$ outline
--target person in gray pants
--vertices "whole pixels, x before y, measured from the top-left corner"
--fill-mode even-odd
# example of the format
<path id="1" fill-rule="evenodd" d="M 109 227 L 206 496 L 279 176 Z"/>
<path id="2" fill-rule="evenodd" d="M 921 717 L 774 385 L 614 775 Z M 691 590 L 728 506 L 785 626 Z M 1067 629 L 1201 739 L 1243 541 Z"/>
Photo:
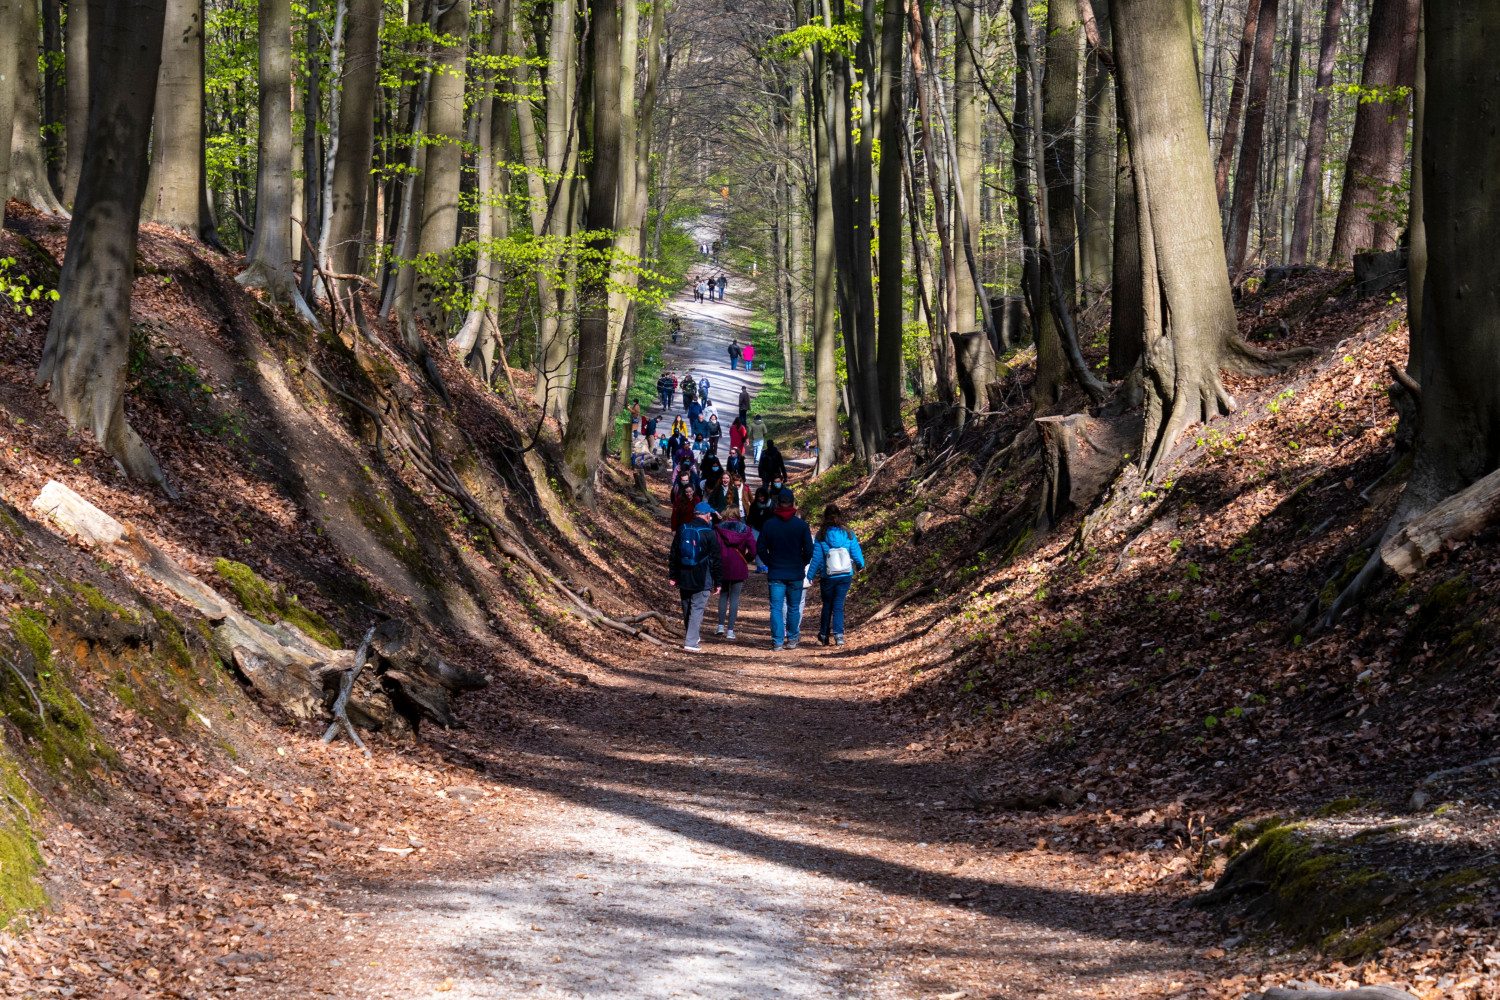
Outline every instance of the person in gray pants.
<path id="1" fill-rule="evenodd" d="M 669 583 L 680 591 L 686 635 L 682 649 L 689 652 L 700 652 L 700 630 L 709 598 L 719 593 L 722 577 L 722 554 L 718 536 L 711 524 L 713 509 L 705 502 L 699 502 L 694 509 L 694 518 L 681 526 L 674 536 L 669 559 Z"/>

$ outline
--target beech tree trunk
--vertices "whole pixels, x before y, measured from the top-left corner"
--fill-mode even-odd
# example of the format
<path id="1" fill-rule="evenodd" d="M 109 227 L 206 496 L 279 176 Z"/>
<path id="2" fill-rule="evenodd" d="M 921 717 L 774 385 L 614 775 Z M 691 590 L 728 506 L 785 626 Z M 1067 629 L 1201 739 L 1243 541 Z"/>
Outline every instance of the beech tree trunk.
<path id="1" fill-rule="evenodd" d="M 1347 264 L 1358 251 L 1384 252 L 1395 248 L 1400 230 L 1399 213 L 1393 210 L 1391 195 L 1399 184 L 1405 163 L 1408 102 L 1405 90 L 1414 82 L 1419 9 L 1421 0 L 1373 0 L 1360 88 L 1367 93 L 1378 93 L 1390 99 L 1360 100 L 1346 163 L 1343 187 L 1335 229 L 1331 261 L 1335 266 Z"/>
<path id="2" fill-rule="evenodd" d="M 10 197 L 51 214 L 67 214 L 54 194 L 49 180 L 45 149 L 42 141 L 40 105 L 39 47 L 38 42 L 39 27 L 37 5 L 33 0 L 24 0 L 20 5 L 16 82 L 17 86 L 11 135 Z"/>
<path id="3" fill-rule="evenodd" d="M 955 226 L 955 236 L 959 248 L 955 255 L 955 277 L 957 324 L 949 333 L 966 333 L 977 329 L 978 290 L 963 256 L 971 250 L 977 250 L 979 194 L 979 177 L 981 166 L 980 129 L 980 106 L 973 49 L 978 45 L 976 4 L 958 3 L 954 5 L 955 12 L 953 66 L 953 111 L 952 130 L 956 168 L 953 182 L 960 191 L 970 224 L 967 231 L 960 221 Z"/>
<path id="4" fill-rule="evenodd" d="M 1424 11 L 1419 27 L 1418 49 L 1413 94 L 1413 134 L 1409 234 L 1407 314 L 1409 333 L 1409 350 L 1406 368 L 1408 374 L 1420 378 L 1420 360 L 1423 354 L 1422 340 L 1428 257 L 1427 230 L 1425 218 L 1424 152 L 1425 112 L 1427 86 L 1426 77 L 1426 16 Z"/>
<path id="5" fill-rule="evenodd" d="M 66 109 L 65 114 L 66 141 L 62 201 L 65 206 L 73 206 L 81 170 L 88 115 L 88 15 L 86 2 L 70 2 L 64 29 L 64 46 L 67 69 L 64 84 Z M 0 135 L 10 134 L 8 125 Z"/>
<path id="6" fill-rule="evenodd" d="M 1304 0 L 1292 0 L 1293 6 L 1291 28 L 1292 35 L 1287 76 L 1287 99 L 1284 129 L 1285 135 L 1285 152 L 1283 160 L 1284 183 L 1280 192 L 1281 206 L 1281 263 L 1286 264 L 1290 261 L 1295 208 L 1293 191 L 1296 183 L 1296 124 L 1300 114 L 1301 52 Z"/>
<path id="7" fill-rule="evenodd" d="M 1227 243 L 1227 264 L 1231 274 L 1237 273 L 1244 265 L 1255 202 L 1255 193 L 1259 177 L 1269 99 L 1279 0 L 1261 0 L 1254 59 L 1249 85 L 1245 128 L 1235 180 Z"/>
<path id="8" fill-rule="evenodd" d="M 1111 308 L 1108 377 L 1118 381 L 1131 376 L 1140 361 L 1144 348 L 1144 306 L 1142 299 L 1139 217 L 1130 149 L 1124 125 L 1126 115 L 1122 90 L 1117 84 L 1116 92 L 1117 117 L 1121 125 L 1118 129 L 1115 186 Z"/>
<path id="9" fill-rule="evenodd" d="M 236 278 L 245 287 L 263 289 L 274 303 L 293 310 L 312 326 L 317 323 L 299 292 L 291 267 L 291 251 L 293 198 L 291 78 L 292 61 L 290 0 L 258 0 L 258 59 L 259 121 L 255 229 L 245 271 Z"/>
<path id="10" fill-rule="evenodd" d="M 834 225 L 827 132 L 823 119 L 828 112 L 822 96 L 825 92 L 823 61 L 819 56 L 814 61 L 814 72 L 808 91 L 814 105 L 811 116 L 817 184 L 814 235 L 814 279 L 813 283 L 814 335 L 815 421 L 819 450 L 815 474 L 822 474 L 838 462 L 840 438 L 838 423 L 839 391 L 836 360 L 837 340 L 837 275 L 835 262 Z"/>
<path id="11" fill-rule="evenodd" d="M 1494 192 L 1494 164 L 1500 160 L 1500 75 L 1495 74 L 1496 40 L 1500 38 L 1500 6 L 1479 3 L 1431 4 L 1427 7 L 1425 63 L 1426 85 L 1422 143 L 1423 192 L 1426 218 L 1444 222 L 1427 227 L 1427 275 L 1421 353 L 1422 415 L 1412 471 L 1400 508 L 1409 514 L 1424 510 L 1491 473 L 1500 462 L 1500 290 L 1492 275 L 1493 246 L 1500 231 L 1500 203 Z"/>
<path id="12" fill-rule="evenodd" d="M 787 294 L 790 348 L 791 356 L 788 370 L 793 402 L 806 402 L 807 392 L 804 353 L 806 338 L 807 301 L 805 275 L 806 262 L 805 249 L 806 233 L 805 216 L 809 200 L 797 169 L 793 168 L 786 172 L 788 213 Z M 802 74 L 799 66 L 793 70 L 787 108 L 788 117 L 792 118 L 802 101 Z"/>
<path id="13" fill-rule="evenodd" d="M 1221 210 L 1225 210 L 1231 166 L 1238 141 L 1245 90 L 1253 61 L 1260 13 L 1261 0 L 1247 0 L 1246 14 L 1224 126 L 1216 161 L 1215 174 L 1216 198 Z"/>
<path id="14" fill-rule="evenodd" d="M 302 138 L 301 221 L 294 230 L 294 258 L 303 262 L 299 292 L 306 301 L 314 301 L 316 268 L 307 247 L 317 248 L 321 242 L 321 224 L 322 162 L 318 124 L 321 116 L 321 54 L 322 42 L 317 0 L 307 0 L 305 29 Z"/>
<path id="15" fill-rule="evenodd" d="M 952 403 L 955 398 L 957 373 L 949 334 L 957 330 L 959 321 L 956 292 L 955 240 L 950 229 L 947 195 L 933 141 L 936 125 L 929 111 L 928 79 L 922 55 L 923 26 L 920 3 L 910 3 L 909 8 L 909 27 L 911 58 L 915 77 L 925 174 L 928 180 L 934 204 L 934 218 L 939 247 L 940 283 L 940 302 L 933 302 L 938 334 L 931 339 L 935 361 L 937 395 L 943 403 Z"/>
<path id="16" fill-rule="evenodd" d="M 1111 155 L 1118 143 L 1110 76 L 1098 52 L 1091 45 L 1086 62 L 1085 140 L 1083 229 L 1080 243 L 1084 302 L 1090 305 L 1104 296 L 1111 283 L 1111 224 L 1114 213 L 1114 194 L 1117 181 Z M 1111 43 L 1107 0 L 1081 0 L 1092 4 L 1102 43 L 1106 49 Z"/>
<path id="17" fill-rule="evenodd" d="M 61 6 L 58 0 L 42 0 L 42 106 L 43 146 L 50 187 L 55 195 L 60 196 L 66 157 L 65 148 L 64 116 L 65 100 L 63 84 L 63 44 Z"/>
<path id="18" fill-rule="evenodd" d="M 599 413 L 609 395 L 609 258 L 614 242 L 608 234 L 617 229 L 621 162 L 621 78 L 620 0 L 590 0 L 590 40 L 593 83 L 592 154 L 589 167 L 589 195 L 585 226 L 590 233 L 605 233 L 590 240 L 589 247 L 602 258 L 587 263 L 579 296 L 578 346 L 575 383 L 563 445 L 562 474 L 574 499 L 591 509 L 594 504 L 593 480 L 601 453 L 605 427 Z"/>
<path id="19" fill-rule="evenodd" d="M 379 35 L 383 14 L 381 0 L 349 0 L 347 33 L 344 45 L 344 68 L 338 122 L 338 145 L 332 178 L 330 226 L 325 238 L 331 270 L 337 273 L 359 273 L 360 254 L 367 212 L 374 210 L 368 203 L 369 174 L 374 148 L 374 119 L 379 53 Z"/>
<path id="20" fill-rule="evenodd" d="M 880 216 L 878 331 L 878 384 L 885 433 L 899 432 L 902 424 L 901 410 L 904 325 L 904 261 L 902 231 L 902 181 L 903 159 L 901 154 L 904 81 L 904 56 L 902 42 L 904 12 L 900 3 L 888 0 L 883 11 L 880 72 L 880 124 L 881 154 L 879 178 Z M 972 121 L 977 140 L 978 112 L 972 94 L 966 113 L 956 86 L 956 99 L 960 101 L 959 126 L 961 132 L 966 114 Z M 974 159 L 974 186 L 977 191 L 979 163 L 976 149 Z"/>
<path id="21" fill-rule="evenodd" d="M 1340 27 L 1345 0 L 1326 0 L 1325 14 L 1321 33 L 1319 62 L 1298 194 L 1289 261 L 1296 266 L 1307 262 L 1308 246 L 1314 223 L 1314 211 L 1323 171 L 1323 158 L 1327 140 L 1333 76 L 1336 66 L 1339 47 Z"/>
<path id="22" fill-rule="evenodd" d="M 93 83 L 83 163 L 55 304 L 36 382 L 51 387 L 49 396 L 71 426 L 87 429 L 101 446 L 133 477 L 167 488 L 155 457 L 126 420 L 124 402 L 131 333 L 130 307 L 140 211 L 147 171 L 147 152 L 167 0 L 90 0 L 90 78 Z"/>
<path id="23" fill-rule="evenodd" d="M 1237 319 L 1224 259 L 1209 149 L 1204 124 L 1191 17 L 1181 0 L 1115 0 L 1111 7 L 1119 85 L 1124 89 L 1130 160 L 1135 179 L 1141 263 L 1146 421 L 1140 456 L 1147 475 L 1154 471 L 1184 428 L 1230 411 L 1234 404 L 1221 383 L 1220 368 L 1234 364 Z"/>
<path id="24" fill-rule="evenodd" d="M 18 88 L 17 58 L 21 47 L 19 43 L 21 16 L 20 5 L 26 0 L 0 0 L 0 197 L 4 197 L 10 190 L 11 142 L 7 141 L 11 135 Z M 4 204 L 0 202 L 0 233 L 4 228 Z"/>
<path id="25" fill-rule="evenodd" d="M 200 236 L 200 203 L 206 183 L 204 130 L 203 24 L 201 0 L 168 0 L 153 120 L 150 173 L 142 218 Z"/>
<path id="26" fill-rule="evenodd" d="M 572 200 L 574 182 L 564 174 L 571 173 L 578 156 L 576 148 L 571 149 L 568 137 L 572 129 L 575 94 L 576 44 L 574 34 L 575 0 L 560 0 L 552 5 L 545 87 L 546 101 L 544 151 L 547 176 L 555 178 L 541 203 L 543 217 L 550 198 L 553 205 L 547 235 L 559 240 L 571 235 L 575 209 Z M 560 424 L 566 421 L 573 374 L 571 340 L 571 318 L 566 316 L 566 303 L 559 304 L 559 290 L 541 268 L 536 275 L 539 319 L 539 370 L 535 398 Z"/>
<path id="27" fill-rule="evenodd" d="M 1042 262 L 1042 291 L 1045 299 L 1054 284 L 1061 285 L 1062 309 L 1071 309 L 1076 301 L 1076 273 L 1074 245 L 1077 238 L 1074 183 L 1076 154 L 1075 123 L 1078 107 L 1080 17 L 1079 0 L 1052 0 L 1048 6 L 1045 80 L 1042 85 L 1042 155 L 1047 198 L 1046 224 L 1048 236 Z M 1058 403 L 1069 370 L 1056 309 L 1043 308 L 1036 329 L 1037 350 L 1036 377 L 1032 392 L 1033 409 L 1039 413 L 1048 411 Z"/>
<path id="28" fill-rule="evenodd" d="M 1036 164 L 1028 151 L 1033 124 L 1031 120 L 1031 98 L 1028 85 L 1029 76 L 1025 69 L 1029 44 L 1022 35 L 1023 20 L 1013 17 L 1013 47 L 1017 68 L 1014 86 L 1012 149 L 1012 167 L 1018 223 L 1022 241 L 1022 289 L 1033 335 L 1040 321 L 1040 312 L 1047 308 L 1040 287 L 1039 244 L 1036 196 L 1034 186 L 1039 175 Z"/>

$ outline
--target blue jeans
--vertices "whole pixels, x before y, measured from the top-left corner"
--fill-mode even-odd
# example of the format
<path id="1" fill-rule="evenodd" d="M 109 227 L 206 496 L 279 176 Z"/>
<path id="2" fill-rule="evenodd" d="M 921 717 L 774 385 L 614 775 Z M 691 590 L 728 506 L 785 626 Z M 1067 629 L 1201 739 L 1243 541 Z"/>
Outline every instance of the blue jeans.
<path id="1" fill-rule="evenodd" d="M 737 370 L 738 364 L 738 359 L 734 357 L 730 357 L 731 365 L 731 370 Z"/>
<path id="2" fill-rule="evenodd" d="M 844 576 L 830 579 L 826 577 L 820 580 L 820 590 L 822 603 L 818 636 L 842 635 L 844 631 L 844 609 L 845 599 L 852 583 L 852 576 Z"/>
<path id="3" fill-rule="evenodd" d="M 769 580 L 771 628 L 774 642 L 780 644 L 787 640 L 795 641 L 800 638 L 801 606 L 803 579 L 793 580 Z"/>
<path id="4" fill-rule="evenodd" d="M 752 444 L 753 452 L 755 461 L 758 463 L 761 457 L 764 445 L 764 439 L 753 441 Z"/>

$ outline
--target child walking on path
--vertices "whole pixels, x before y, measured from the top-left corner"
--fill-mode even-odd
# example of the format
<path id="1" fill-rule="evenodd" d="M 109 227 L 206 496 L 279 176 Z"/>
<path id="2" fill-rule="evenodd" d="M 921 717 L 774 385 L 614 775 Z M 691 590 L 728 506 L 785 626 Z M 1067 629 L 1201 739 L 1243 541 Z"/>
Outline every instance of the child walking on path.
<path id="1" fill-rule="evenodd" d="M 807 575 L 807 583 L 819 582 L 822 604 L 818 641 L 827 646 L 831 638 L 836 645 L 844 646 L 844 607 L 855 569 L 864 569 L 865 563 L 857 538 L 844 525 L 840 508 L 831 504 L 824 509 Z"/>

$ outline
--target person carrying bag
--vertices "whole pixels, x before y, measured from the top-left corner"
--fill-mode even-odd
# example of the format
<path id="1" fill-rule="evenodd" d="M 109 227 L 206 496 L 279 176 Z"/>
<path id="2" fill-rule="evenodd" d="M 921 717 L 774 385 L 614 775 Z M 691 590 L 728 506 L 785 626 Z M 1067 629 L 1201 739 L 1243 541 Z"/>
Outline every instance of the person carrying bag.
<path id="1" fill-rule="evenodd" d="M 835 505 L 830 504 L 824 509 L 807 575 L 808 584 L 819 580 L 822 603 L 818 641 L 827 646 L 831 638 L 835 645 L 844 646 L 844 605 L 856 567 L 863 570 L 865 562 L 858 540 L 843 524 L 842 511 Z"/>
<path id="2" fill-rule="evenodd" d="M 686 631 L 683 648 L 687 652 L 700 652 L 700 630 L 709 597 L 720 590 L 722 571 L 722 554 L 718 536 L 710 524 L 712 511 L 706 503 L 697 503 L 693 519 L 679 528 L 674 535 L 669 560 L 669 583 L 680 590 L 684 624 Z"/>
<path id="3" fill-rule="evenodd" d="M 757 554 L 756 543 L 750 528 L 740 518 L 740 511 L 732 506 L 728 512 L 729 518 L 716 526 L 722 554 L 721 588 L 719 593 L 718 614 L 716 633 L 731 641 L 736 639 L 735 628 L 740 597 Z"/>

